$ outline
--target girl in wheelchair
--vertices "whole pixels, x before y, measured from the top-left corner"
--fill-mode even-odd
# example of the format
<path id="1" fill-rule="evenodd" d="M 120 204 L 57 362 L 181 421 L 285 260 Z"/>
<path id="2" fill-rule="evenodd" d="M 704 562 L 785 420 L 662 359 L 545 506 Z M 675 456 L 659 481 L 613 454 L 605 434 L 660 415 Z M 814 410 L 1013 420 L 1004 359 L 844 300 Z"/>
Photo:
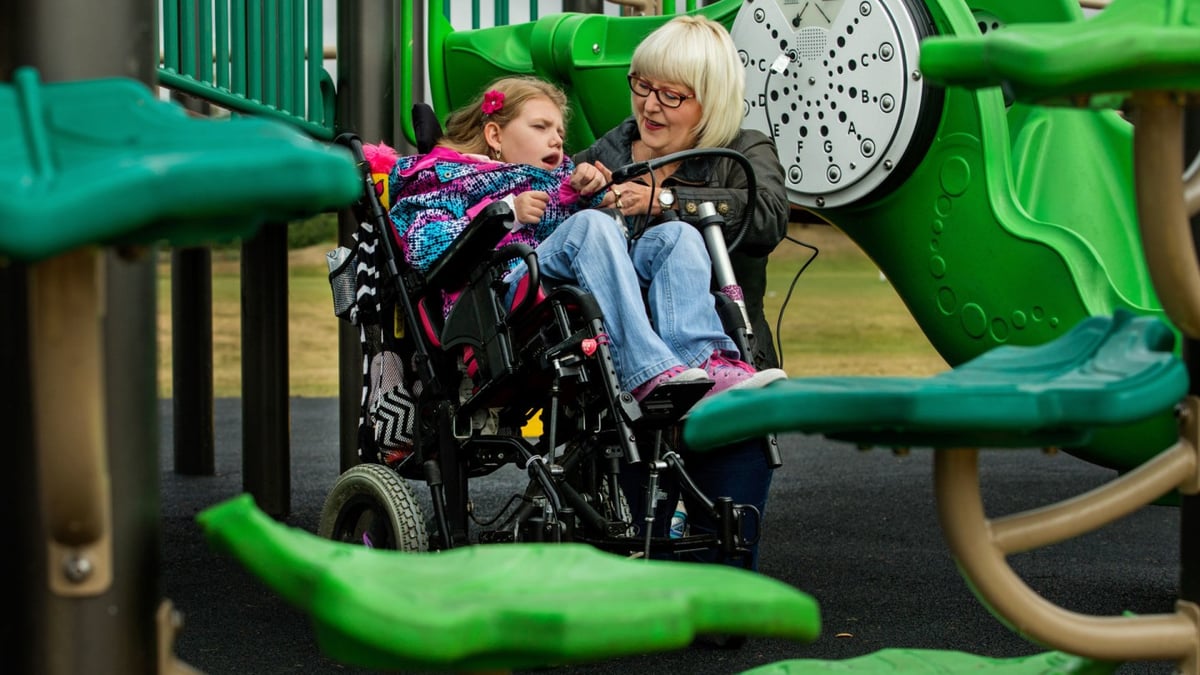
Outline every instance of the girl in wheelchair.
<path id="1" fill-rule="evenodd" d="M 709 287 L 712 268 L 702 236 L 690 225 L 668 221 L 628 239 L 620 219 L 604 209 L 619 198 L 604 188 L 612 176 L 604 165 L 575 165 L 562 149 L 566 97 L 554 86 L 533 78 L 503 78 L 448 121 L 445 136 L 426 153 L 396 159 L 378 145 L 361 154 L 372 175 L 387 167 L 387 214 L 375 198 L 362 200 L 374 225 L 358 246 L 387 250 L 395 291 L 396 320 L 381 306 L 369 330 L 386 335 L 370 361 L 390 359 L 401 372 L 398 401 L 387 400 L 391 386 L 364 386 L 364 404 L 383 391 L 388 414 L 365 412 L 360 431 L 360 464 L 343 473 L 326 501 L 318 531 L 331 538 L 399 548 L 447 548 L 474 541 L 583 541 L 614 552 L 656 556 L 703 550 L 736 564 L 753 566 L 761 509 L 723 494 L 710 499 L 686 473 L 676 447 L 681 416 L 705 393 L 763 384 L 784 374 L 758 371 L 737 360 L 736 344 L 724 333 Z M 659 490 L 659 472 L 675 477 L 716 529 L 673 540 L 659 533 L 655 514 L 642 507 L 679 492 Z M 477 519 L 467 478 L 484 476 L 510 463 L 529 473 L 530 484 L 492 519 Z M 408 488 L 393 472 L 405 478 L 424 477 L 433 497 L 433 520 L 425 521 Z M 542 430 L 532 438 L 518 432 L 538 409 L 543 413 Z M 626 481 L 641 474 L 632 467 L 650 467 L 646 482 Z M 400 433 L 379 430 L 379 419 L 390 420 Z M 729 453 L 736 465 L 746 464 L 737 450 Z"/>
<path id="2" fill-rule="evenodd" d="M 450 116 L 444 136 L 431 153 L 401 158 L 389 174 L 390 214 L 405 262 L 419 270 L 428 269 L 483 208 L 496 200 L 509 202 L 518 225 L 501 243 L 525 242 L 535 247 L 542 276 L 554 282 L 577 284 L 594 297 L 600 307 L 621 386 L 641 402 L 666 383 L 711 382 L 707 396 L 732 388 L 757 387 L 786 376 L 781 369 L 757 370 L 740 359 L 737 347 L 725 332 L 708 289 L 712 272 L 703 238 L 694 227 L 681 221 L 663 221 L 630 240 L 619 217 L 588 207 L 617 205 L 619 193 L 598 193 L 612 178 L 604 164 L 574 164 L 563 149 L 567 97 L 555 86 L 534 78 L 508 77 L 496 81 L 472 103 Z M 519 261 L 508 276 L 510 301 L 527 269 Z"/>

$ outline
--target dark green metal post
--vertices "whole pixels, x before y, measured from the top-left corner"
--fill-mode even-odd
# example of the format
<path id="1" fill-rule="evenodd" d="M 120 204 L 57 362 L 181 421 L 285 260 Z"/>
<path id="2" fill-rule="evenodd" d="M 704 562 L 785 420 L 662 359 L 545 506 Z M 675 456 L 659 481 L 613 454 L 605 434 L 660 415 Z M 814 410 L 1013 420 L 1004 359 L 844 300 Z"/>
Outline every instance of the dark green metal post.
<path id="1" fill-rule="evenodd" d="M 23 302 L 31 271 L 24 265 L 9 265 L 0 276 L 6 322 L 0 335 L 5 397 L 18 396 L 3 407 L 6 447 L 12 460 L 4 472 L 4 485 L 19 551 L 3 583 L 6 613 L 21 623 L 4 631 L 4 671 L 46 674 L 88 673 L 157 673 L 156 610 L 162 598 L 157 576 L 160 529 L 157 455 L 155 254 L 152 249 L 120 255 L 108 249 L 101 253 L 99 273 L 106 315 L 100 328 L 104 346 L 104 419 L 107 430 L 107 467 L 111 483 L 112 581 L 104 591 L 90 595 L 58 595 L 47 584 L 50 562 L 45 555 L 47 532 L 35 515 L 41 511 L 31 409 L 30 349 L 25 335 L 33 309 Z M 35 66 L 44 82 L 118 76 L 154 83 L 158 46 L 157 10 L 153 0 L 110 0 L 99 13 L 88 0 L 43 0 L 0 3 L 0 80 L 10 81 L 17 66 Z M 64 217 L 48 205 L 46 221 L 69 227 Z"/>
<path id="2" fill-rule="evenodd" d="M 410 152 L 411 148 L 399 144 L 403 136 L 396 131 L 399 120 L 394 111 L 396 100 L 393 52 L 394 26 L 399 19 L 398 3 L 394 1 L 344 0 L 337 5 L 338 36 L 336 131 L 354 132 L 367 142 L 386 142 L 402 152 Z M 357 464 L 357 431 L 362 370 L 362 356 L 357 328 L 340 321 L 338 337 L 340 465 L 343 471 Z M 343 245 L 350 245 L 351 235 L 357 224 L 349 210 L 338 213 L 339 239 Z M 414 55 L 397 54 L 395 58 L 407 58 Z M 413 49 L 414 53 L 422 53 L 423 49 Z"/>
<path id="3" fill-rule="evenodd" d="M 172 391 L 174 471 L 184 475 L 214 475 L 215 469 L 211 250 L 199 246 L 171 250 Z M 179 18 L 180 9 L 175 11 L 176 21 L 164 22 L 164 30 L 188 31 L 190 35 L 172 35 L 165 43 L 193 46 L 178 59 L 182 73 L 194 77 L 212 73 L 210 58 L 211 40 L 206 38 L 208 31 L 198 30 L 212 11 L 207 0 L 198 9 L 195 2 L 183 3 L 182 11 L 192 13 Z M 198 113 L 207 114 L 208 104 L 190 97 L 176 94 L 173 98 Z"/>
<path id="4" fill-rule="evenodd" d="M 1192 537 L 1192 533 L 1200 533 L 1200 496 L 1185 496 L 1181 497 L 1180 578 L 1180 599 L 1200 604 L 1200 537 Z M 1185 110 L 1185 162 L 1200 157 L 1200 110 L 1192 108 Z M 1183 354 L 1189 371 L 1192 395 L 1200 395 L 1200 341 L 1184 337 Z M 1191 218 L 1193 240 L 1200 243 L 1200 214 Z M 1195 254 L 1200 255 L 1200 249 Z"/>
<path id="5" fill-rule="evenodd" d="M 215 475 L 212 301 L 211 253 L 208 248 L 179 248 L 171 252 L 172 387 L 174 472 L 185 475 Z"/>
<path id="6" fill-rule="evenodd" d="M 242 382 L 242 447 L 243 485 L 265 512 L 278 518 L 286 517 L 290 511 L 290 434 L 288 356 L 288 340 L 287 235 L 286 224 L 267 224 L 253 237 L 243 241 L 241 259 Z"/>

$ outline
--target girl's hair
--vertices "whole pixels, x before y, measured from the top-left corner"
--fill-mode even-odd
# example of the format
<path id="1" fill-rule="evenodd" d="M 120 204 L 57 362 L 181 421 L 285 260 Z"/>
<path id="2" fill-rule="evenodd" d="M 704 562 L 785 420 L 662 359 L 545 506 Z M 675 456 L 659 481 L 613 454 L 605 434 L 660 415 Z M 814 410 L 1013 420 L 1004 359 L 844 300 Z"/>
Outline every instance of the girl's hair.
<path id="1" fill-rule="evenodd" d="M 729 33 L 722 24 L 702 16 L 681 15 L 661 26 L 644 39 L 634 51 L 629 73 L 658 81 L 683 84 L 692 89 L 702 109 L 701 118 L 694 131 L 697 147 L 721 147 L 727 145 L 739 131 L 743 116 L 745 78 L 741 61 Z"/>
<path id="2" fill-rule="evenodd" d="M 530 100 L 541 97 L 549 100 L 561 110 L 565 122 L 569 114 L 566 95 L 556 86 L 538 78 L 529 76 L 514 76 L 497 79 L 487 86 L 468 104 L 452 113 L 446 121 L 445 132 L 440 143 L 462 153 L 490 154 L 483 132 L 484 125 L 488 122 L 496 122 L 502 129 L 519 115 L 525 104 Z M 483 108 L 486 93 L 494 91 L 503 94 L 503 103 L 501 108 L 485 115 Z"/>

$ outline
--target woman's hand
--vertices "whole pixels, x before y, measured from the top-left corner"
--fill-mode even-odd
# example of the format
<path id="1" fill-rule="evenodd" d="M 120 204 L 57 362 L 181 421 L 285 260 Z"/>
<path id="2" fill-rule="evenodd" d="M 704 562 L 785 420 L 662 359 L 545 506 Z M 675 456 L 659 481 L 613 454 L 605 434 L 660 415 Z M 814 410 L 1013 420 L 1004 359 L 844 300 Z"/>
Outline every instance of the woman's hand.
<path id="1" fill-rule="evenodd" d="M 527 191 L 516 195 L 513 199 L 513 211 L 517 222 L 523 224 L 535 224 L 540 222 L 546 210 L 549 200 L 549 195 L 542 191 Z"/>
<path id="2" fill-rule="evenodd" d="M 577 165 L 571 176 L 569 183 L 570 187 L 583 196 L 591 196 L 600 190 L 606 184 L 611 173 L 599 162 L 595 165 L 586 162 Z"/>
<path id="3" fill-rule="evenodd" d="M 648 212 L 651 216 L 660 214 L 661 210 L 653 190 L 646 184 L 635 182 L 628 182 L 613 186 L 611 191 L 616 197 L 612 205 L 619 209 L 623 215 L 630 216 L 644 215 Z"/>

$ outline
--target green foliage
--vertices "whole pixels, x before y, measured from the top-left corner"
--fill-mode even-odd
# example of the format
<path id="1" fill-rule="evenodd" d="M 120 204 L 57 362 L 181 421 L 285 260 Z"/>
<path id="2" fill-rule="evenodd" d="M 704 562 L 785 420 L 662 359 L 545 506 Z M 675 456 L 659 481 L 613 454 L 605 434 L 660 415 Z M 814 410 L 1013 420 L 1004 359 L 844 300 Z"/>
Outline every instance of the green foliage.
<path id="1" fill-rule="evenodd" d="M 289 249 L 302 248 L 323 243 L 337 241 L 337 213 L 322 213 L 302 221 L 297 221 L 290 224 L 287 231 Z"/>
<path id="2" fill-rule="evenodd" d="M 294 221 L 287 226 L 288 249 L 297 249 L 324 243 L 337 242 L 337 213 L 322 213 L 301 221 Z M 239 239 L 227 242 L 214 244 L 211 248 L 215 251 L 235 250 L 240 249 L 242 243 Z"/>

